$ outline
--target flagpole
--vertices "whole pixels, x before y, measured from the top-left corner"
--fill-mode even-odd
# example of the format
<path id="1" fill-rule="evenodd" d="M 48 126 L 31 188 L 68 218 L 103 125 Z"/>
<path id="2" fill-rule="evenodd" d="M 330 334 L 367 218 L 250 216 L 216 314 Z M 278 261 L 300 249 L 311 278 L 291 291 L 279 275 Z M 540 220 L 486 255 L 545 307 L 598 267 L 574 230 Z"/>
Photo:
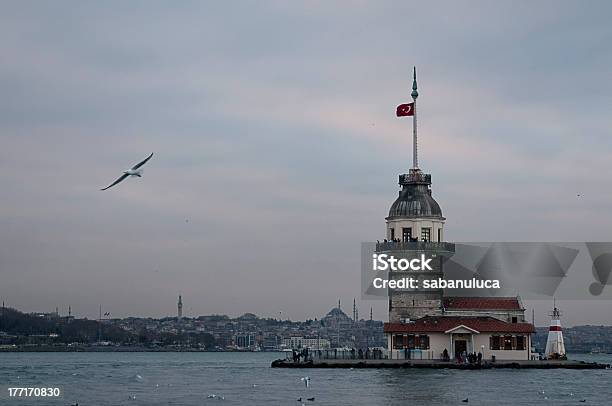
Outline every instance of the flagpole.
<path id="1" fill-rule="evenodd" d="M 413 100 L 414 105 L 413 122 L 413 169 L 418 169 L 418 165 L 417 142 L 417 105 L 416 101 L 418 96 L 416 74 L 416 66 L 413 69 L 413 80 L 412 91 L 411 95 Z"/>

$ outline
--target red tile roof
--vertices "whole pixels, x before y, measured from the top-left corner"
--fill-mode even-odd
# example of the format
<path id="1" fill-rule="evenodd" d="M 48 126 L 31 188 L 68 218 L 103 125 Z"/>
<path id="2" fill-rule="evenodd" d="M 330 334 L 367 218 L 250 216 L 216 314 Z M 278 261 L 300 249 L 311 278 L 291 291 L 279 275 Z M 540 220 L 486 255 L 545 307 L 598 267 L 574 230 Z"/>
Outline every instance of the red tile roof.
<path id="1" fill-rule="evenodd" d="M 517 297 L 445 297 L 443 304 L 444 308 L 450 310 L 477 310 L 523 310 Z"/>
<path id="2" fill-rule="evenodd" d="M 520 333 L 531 333 L 535 332 L 534 326 L 530 323 L 508 323 L 492 317 L 466 317 L 444 316 L 428 316 L 409 323 L 384 323 L 384 332 L 389 333 L 399 332 L 400 333 L 408 332 L 415 333 L 440 332 L 445 332 L 462 325 L 479 332 Z"/>

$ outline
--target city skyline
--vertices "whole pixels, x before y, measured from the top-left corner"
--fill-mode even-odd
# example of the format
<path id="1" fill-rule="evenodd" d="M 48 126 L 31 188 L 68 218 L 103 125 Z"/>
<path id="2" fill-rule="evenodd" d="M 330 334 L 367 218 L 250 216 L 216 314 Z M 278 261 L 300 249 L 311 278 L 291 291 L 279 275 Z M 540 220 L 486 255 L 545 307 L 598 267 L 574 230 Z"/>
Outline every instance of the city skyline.
<path id="1" fill-rule="evenodd" d="M 360 301 L 360 242 L 384 239 L 384 219 L 397 193 L 397 176 L 411 165 L 411 123 L 395 118 L 395 105 L 410 101 L 412 65 L 419 70 L 419 158 L 422 168 L 433 177 L 433 192 L 446 218 L 447 241 L 609 241 L 612 227 L 609 169 L 612 121 L 608 113 L 612 92 L 607 76 L 612 57 L 608 51 L 612 33 L 604 8 L 612 11 L 608 3 L 541 2 L 535 5 L 474 3 L 469 7 L 448 2 L 444 7 L 391 2 L 382 4 L 311 3 L 292 6 L 261 2 L 246 15 L 236 15 L 230 4 L 122 4 L 112 8 L 92 3 L 76 3 L 68 10 L 48 4 L 9 3 L 0 17 L 0 43 L 4 57 L 0 69 L 0 142 L 0 187 L 3 203 L 0 212 L 0 299 L 28 312 L 72 307 L 73 313 L 95 319 L 100 302 L 113 314 L 159 315 L 174 308 L 179 291 L 185 300 L 184 313 L 239 315 L 246 312 L 272 317 L 280 311 L 293 320 L 327 312 L 339 298 L 357 298 L 362 314 L 373 305 L 375 319 L 385 319 L 386 301 Z M 605 301 L 560 301 L 564 325 L 612 323 Z M 143 179 L 131 179 L 105 192 L 99 192 L 117 172 L 154 150 L 156 156 L 147 165 Z M 544 319 L 552 306 L 546 301 L 536 303 L 536 321 Z"/>
<path id="2" fill-rule="evenodd" d="M 2 308 L 12 308 L 16 310 L 34 314 L 52 314 L 57 313 L 60 317 L 71 316 L 77 318 L 86 318 L 91 320 L 108 319 L 145 318 L 159 319 L 172 318 L 179 318 L 192 319 L 204 316 L 227 316 L 231 318 L 235 318 L 249 314 L 253 314 L 259 318 L 279 320 L 285 320 L 295 322 L 321 319 L 331 311 L 338 308 L 349 317 L 354 320 L 367 320 L 384 321 L 387 317 L 378 318 L 374 317 L 374 306 L 370 306 L 365 313 L 360 316 L 360 308 L 357 304 L 349 313 L 341 305 L 341 298 L 339 302 L 321 314 L 315 315 L 307 315 L 301 319 L 287 317 L 283 317 L 283 312 L 280 311 L 275 314 L 261 314 L 251 311 L 247 311 L 235 313 L 214 313 L 198 312 L 189 307 L 187 313 L 184 313 L 181 301 L 181 313 L 178 317 L 177 304 L 175 301 L 174 313 L 171 312 L 152 315 L 143 315 L 120 312 L 117 314 L 110 312 L 106 312 L 107 308 L 104 305 L 98 304 L 99 316 L 92 317 L 86 313 L 74 312 L 71 304 L 66 307 L 56 306 L 52 309 L 45 309 L 27 310 L 11 306 L 9 303 L 2 302 Z M 545 300 L 541 301 L 532 301 L 524 301 L 529 303 L 526 307 L 527 319 L 529 322 L 533 321 L 538 328 L 546 327 L 550 321 L 551 310 L 545 310 L 550 301 Z M 589 325 L 612 325 L 609 323 L 590 323 L 586 322 L 570 323 L 563 322 L 565 326 L 569 327 Z M 562 303 L 570 304 L 579 300 L 556 300 L 557 304 Z M 364 303 L 371 303 L 371 301 L 364 301 Z M 357 297 L 353 298 L 356 304 Z M 571 315 L 571 306 L 568 307 Z M 539 309 L 536 317 L 536 309 Z"/>
<path id="3" fill-rule="evenodd" d="M 189 312 L 185 315 L 183 308 L 182 295 L 178 295 L 179 302 L 175 302 L 174 313 L 171 312 L 165 315 L 161 315 L 152 318 L 195 318 L 202 316 L 225 315 L 231 317 L 239 317 L 248 314 L 254 314 L 259 317 L 280 320 L 293 320 L 288 318 L 283 318 L 281 310 L 275 315 L 259 315 L 250 311 L 246 311 L 238 314 L 198 313 L 189 308 Z M 74 312 L 71 304 L 66 307 L 56 306 L 52 309 L 40 309 L 37 311 L 31 311 L 28 313 L 37 314 L 57 314 L 61 317 L 70 316 L 78 318 L 87 316 L 78 312 Z M 341 306 L 341 299 L 339 299 L 337 304 L 326 311 L 321 317 L 334 309 L 340 309 L 348 316 L 355 320 L 366 320 L 373 319 L 373 305 L 369 308 L 365 317 L 359 317 L 359 308 L 356 304 L 357 297 L 353 298 L 354 303 L 351 312 L 347 313 Z M 115 315 L 106 311 L 108 309 L 102 304 L 98 304 L 98 316 L 93 320 L 115 318 Z M 24 311 L 24 309 L 14 307 L 4 301 L 0 297 L 0 302 L 2 302 L 2 309 L 7 308 L 12 308 L 19 311 Z M 141 317 L 151 317 L 132 314 L 128 314 L 117 318 Z M 313 316 L 304 320 L 320 318 L 318 316 Z"/>

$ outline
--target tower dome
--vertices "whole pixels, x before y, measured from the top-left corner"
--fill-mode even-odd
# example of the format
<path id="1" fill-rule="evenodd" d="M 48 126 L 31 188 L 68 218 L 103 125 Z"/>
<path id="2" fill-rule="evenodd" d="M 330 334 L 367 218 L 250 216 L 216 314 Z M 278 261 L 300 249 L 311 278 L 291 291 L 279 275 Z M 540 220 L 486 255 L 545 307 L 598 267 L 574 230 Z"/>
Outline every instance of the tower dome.
<path id="1" fill-rule="evenodd" d="M 431 175 L 422 173 L 419 169 L 412 169 L 409 174 L 400 175 L 399 179 L 399 183 L 402 187 L 398 197 L 392 205 L 389 211 L 388 219 L 391 219 L 400 217 L 405 218 L 428 217 L 443 219 L 442 211 L 439 205 L 431 195 Z"/>

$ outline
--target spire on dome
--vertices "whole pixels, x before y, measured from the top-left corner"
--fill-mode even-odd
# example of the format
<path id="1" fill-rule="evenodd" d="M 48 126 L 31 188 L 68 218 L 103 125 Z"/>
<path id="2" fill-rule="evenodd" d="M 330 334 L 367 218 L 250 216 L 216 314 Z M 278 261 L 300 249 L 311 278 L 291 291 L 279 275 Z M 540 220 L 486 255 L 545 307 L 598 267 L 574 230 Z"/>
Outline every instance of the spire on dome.
<path id="1" fill-rule="evenodd" d="M 416 67 L 413 67 L 413 79 L 412 92 L 411 94 L 412 98 L 416 100 L 417 96 L 418 98 L 417 84 L 416 71 Z"/>
<path id="2" fill-rule="evenodd" d="M 417 86 L 416 71 L 416 65 L 413 69 L 413 80 L 412 91 L 411 95 L 413 100 L 414 109 L 413 118 L 413 169 L 418 170 L 418 159 L 417 136 L 417 105 L 416 101 L 418 96 Z"/>

